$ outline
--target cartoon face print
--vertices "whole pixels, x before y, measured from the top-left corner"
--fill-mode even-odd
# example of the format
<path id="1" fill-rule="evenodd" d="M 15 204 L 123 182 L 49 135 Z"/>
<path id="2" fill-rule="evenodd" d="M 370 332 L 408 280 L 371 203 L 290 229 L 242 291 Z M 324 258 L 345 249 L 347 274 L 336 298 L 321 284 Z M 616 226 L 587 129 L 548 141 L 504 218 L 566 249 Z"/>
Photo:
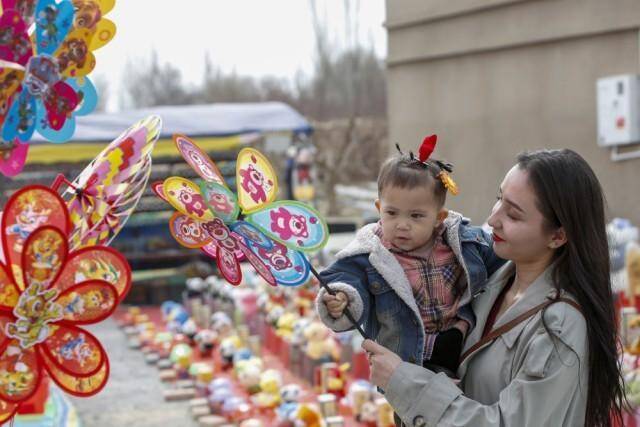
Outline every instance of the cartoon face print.
<path id="1" fill-rule="evenodd" d="M 79 362 L 80 366 L 82 366 L 86 363 L 86 359 L 92 356 L 92 351 L 90 346 L 86 343 L 84 338 L 84 334 L 80 334 L 76 339 L 70 340 L 59 349 L 59 352 L 63 359 L 70 360 L 75 360 Z"/>
<path id="2" fill-rule="evenodd" d="M 65 70 L 72 65 L 74 65 L 78 68 L 84 68 L 89 51 L 86 41 L 80 38 L 71 38 L 64 41 L 61 47 L 61 53 L 57 57 L 59 65 L 59 69 L 62 74 Z"/>
<path id="3" fill-rule="evenodd" d="M 270 226 L 272 231 L 278 234 L 281 239 L 286 240 L 290 239 L 292 237 L 299 237 L 306 238 L 309 236 L 308 232 L 306 216 L 293 214 L 284 207 L 279 207 L 278 211 L 271 211 L 270 214 L 271 222 Z"/>
<path id="4" fill-rule="evenodd" d="M 6 70 L 5 72 L 1 72 L 0 77 L 0 98 L 3 99 L 8 100 L 11 95 L 16 91 L 20 83 L 20 76 L 18 72 L 14 70 Z M 0 113 L 4 115 L 8 110 L 9 103 L 5 101 L 2 106 L 2 110 Z"/>
<path id="5" fill-rule="evenodd" d="M 273 185 L 272 181 L 266 179 L 264 173 L 257 168 L 257 160 L 255 156 L 251 156 L 252 163 L 248 165 L 246 169 L 240 169 L 238 174 L 242 177 L 240 184 L 242 187 L 249 195 L 255 203 L 263 202 L 267 200 L 267 193 Z"/>
<path id="6" fill-rule="evenodd" d="M 196 222 L 192 221 L 184 221 L 180 223 L 180 231 L 182 235 L 191 240 L 198 241 L 202 240 L 203 233 L 201 227 Z"/>
<path id="7" fill-rule="evenodd" d="M 46 222 L 52 210 L 44 208 L 40 210 L 36 210 L 33 204 L 27 204 L 21 212 L 16 216 L 16 224 L 8 225 L 6 231 L 7 235 L 19 235 L 20 238 L 15 241 L 14 249 L 18 252 L 22 251 L 22 245 L 29 235 L 37 228 Z"/>
<path id="8" fill-rule="evenodd" d="M 76 10 L 75 12 L 74 25 L 77 28 L 84 28 L 93 29 L 101 18 L 101 13 L 100 8 L 94 0 L 73 0 L 73 4 Z"/>
<path id="9" fill-rule="evenodd" d="M 197 151 L 193 150 L 189 150 L 188 155 L 189 159 L 193 162 L 192 165 L 196 168 L 209 180 L 218 181 L 217 176 L 207 163 Z"/>
<path id="10" fill-rule="evenodd" d="M 13 7 L 22 17 L 28 25 L 31 23 L 34 15 L 37 1 L 35 0 L 16 0 L 16 1 Z"/>
<path id="11" fill-rule="evenodd" d="M 25 84 L 30 93 L 35 96 L 38 96 L 48 91 L 54 83 L 60 80 L 60 76 L 58 72 L 58 66 L 53 58 L 43 55 L 41 55 L 30 59 L 27 65 L 27 74 L 25 80 Z"/>
<path id="12" fill-rule="evenodd" d="M 206 209 L 205 201 L 201 194 L 198 193 L 194 190 L 184 183 L 182 183 L 182 187 L 179 191 L 177 196 L 179 201 L 181 202 L 185 209 L 188 214 L 195 214 L 200 217 L 204 216 Z M 170 190 L 169 194 L 175 197 L 175 192 Z"/>
<path id="13" fill-rule="evenodd" d="M 276 270 L 280 271 L 285 270 L 291 267 L 292 263 L 286 255 L 288 251 L 286 247 L 278 242 L 274 242 L 274 246 L 270 250 L 266 250 L 263 248 L 258 248 L 258 251 L 261 258 L 266 261 Z"/>
<path id="14" fill-rule="evenodd" d="M 53 302 L 58 297 L 58 291 L 54 289 L 45 289 L 38 283 L 33 283 L 21 294 L 18 303 L 14 308 L 13 313 L 17 319 L 14 323 L 6 323 L 5 332 L 8 336 L 19 340 L 21 348 L 27 348 L 45 340 L 49 334 L 49 329 L 48 324 L 62 318 L 63 314 L 63 307 Z"/>
<path id="15" fill-rule="evenodd" d="M 239 245 L 235 238 L 232 236 L 230 231 L 218 217 L 213 220 L 202 224 L 202 228 L 214 239 L 215 239 L 217 244 L 231 252 L 233 255 L 233 251 L 239 250 Z"/>
<path id="16" fill-rule="evenodd" d="M 210 205 L 214 208 L 215 211 L 220 213 L 229 214 L 233 212 L 234 206 L 229 200 L 227 196 L 219 193 L 214 193 L 216 194 L 212 194 L 208 201 Z"/>
<path id="17" fill-rule="evenodd" d="M 3 387 L 9 395 L 16 395 L 22 393 L 29 388 L 34 376 L 33 372 L 27 371 L 22 372 L 18 371 L 13 372 L 5 371 L 0 376 L 0 382 L 3 386 Z"/>
<path id="18" fill-rule="evenodd" d="M 28 37 L 23 35 L 23 33 L 18 31 L 13 27 L 0 28 L 0 46 L 7 47 L 8 51 L 5 53 L 11 55 L 8 60 L 15 62 L 24 57 L 31 49 L 31 45 Z"/>
<path id="19" fill-rule="evenodd" d="M 56 24 L 56 20 L 59 12 L 57 8 L 53 5 L 49 5 L 41 10 L 38 15 L 36 19 L 38 25 L 43 28 L 42 34 L 46 41 L 51 44 L 56 44 L 58 35 L 58 28 Z"/>

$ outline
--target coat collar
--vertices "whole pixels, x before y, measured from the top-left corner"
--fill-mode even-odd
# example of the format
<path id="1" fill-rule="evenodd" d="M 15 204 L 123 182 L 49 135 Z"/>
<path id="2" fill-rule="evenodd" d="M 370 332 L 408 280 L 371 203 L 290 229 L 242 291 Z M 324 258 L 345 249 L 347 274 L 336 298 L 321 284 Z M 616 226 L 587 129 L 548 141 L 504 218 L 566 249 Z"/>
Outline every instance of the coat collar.
<path id="1" fill-rule="evenodd" d="M 484 327 L 490 312 L 497 298 L 511 276 L 515 274 L 515 266 L 512 262 L 508 262 L 489 279 L 485 293 L 479 295 L 473 303 L 473 307 L 477 320 L 476 326 L 469 335 L 465 343 L 463 352 L 480 341 Z M 553 265 L 550 265 L 527 289 L 521 298 L 497 319 L 493 328 L 499 327 L 507 323 L 523 313 L 544 302 L 547 298 L 555 296 L 556 292 L 552 284 Z M 500 337 L 508 348 L 512 348 L 528 322 L 526 319 Z M 465 372 L 469 362 L 486 345 L 481 347 L 466 358 L 460 366 L 458 373 L 462 376 Z"/>

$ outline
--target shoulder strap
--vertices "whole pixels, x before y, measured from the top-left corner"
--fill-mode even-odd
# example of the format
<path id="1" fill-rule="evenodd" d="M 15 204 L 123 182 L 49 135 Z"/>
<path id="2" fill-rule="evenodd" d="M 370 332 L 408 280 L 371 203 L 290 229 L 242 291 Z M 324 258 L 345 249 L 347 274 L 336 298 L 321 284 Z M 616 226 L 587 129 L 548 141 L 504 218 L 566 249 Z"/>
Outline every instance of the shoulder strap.
<path id="1" fill-rule="evenodd" d="M 516 326 L 534 315 L 538 312 L 552 304 L 558 302 L 564 302 L 571 305 L 581 313 L 583 313 L 578 303 L 571 299 L 563 297 L 546 301 L 534 307 L 501 326 L 493 330 L 482 338 L 461 355 L 460 362 L 461 363 L 471 354 L 484 345 L 491 342 L 500 336 L 512 329 Z"/>

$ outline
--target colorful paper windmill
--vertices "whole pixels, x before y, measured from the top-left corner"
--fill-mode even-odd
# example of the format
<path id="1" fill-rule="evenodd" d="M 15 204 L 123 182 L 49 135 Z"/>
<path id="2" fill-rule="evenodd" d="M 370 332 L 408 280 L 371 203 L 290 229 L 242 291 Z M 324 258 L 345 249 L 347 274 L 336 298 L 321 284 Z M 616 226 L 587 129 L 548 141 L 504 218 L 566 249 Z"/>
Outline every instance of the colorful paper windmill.
<path id="1" fill-rule="evenodd" d="M 89 114 L 97 104 L 97 94 L 94 84 L 85 76 L 95 68 L 96 61 L 93 52 L 108 43 L 115 35 L 115 24 L 103 16 L 113 8 L 114 0 L 2 0 L 2 15 L 0 19 L 0 122 L 4 151 L 12 151 L 22 143 L 28 142 L 36 130 L 45 138 L 53 142 L 64 142 L 71 138 L 75 129 L 75 117 Z M 14 167 L 23 157 L 4 154 L 14 166 L 0 165 L 0 169 L 14 175 L 21 169 Z M 9 161 L 0 159 L 0 164 Z"/>
<path id="2" fill-rule="evenodd" d="M 106 383 L 110 371 L 107 355 L 97 338 L 79 326 L 101 321 L 110 315 L 129 290 L 131 283 L 131 272 L 127 261 L 115 250 L 102 246 L 91 246 L 75 251 L 69 251 L 68 238 L 70 223 L 66 204 L 56 192 L 44 186 L 29 186 L 17 191 L 6 204 L 0 223 L 0 236 L 5 261 L 0 264 L 0 378 L 0 423 L 12 417 L 19 404 L 33 396 L 45 372 L 64 390 L 76 396 L 89 396 L 98 392 Z"/>
<path id="3" fill-rule="evenodd" d="M 177 209 L 170 221 L 170 232 L 180 244 L 190 248 L 199 248 L 215 258 L 219 269 L 227 281 L 237 286 L 242 279 L 239 258 L 243 255 L 269 284 L 295 286 L 306 282 L 310 271 L 310 266 L 304 252 L 316 251 L 324 245 L 328 237 L 327 226 L 317 211 L 305 204 L 289 200 L 275 201 L 278 189 L 276 175 L 267 158 L 254 148 L 245 148 L 239 152 L 236 164 L 236 181 L 238 197 L 227 187 L 221 174 L 214 162 L 189 139 L 177 134 L 174 138 L 178 150 L 202 179 L 198 184 L 182 177 L 169 177 L 162 183 L 153 183 L 153 191 Z"/>
<path id="4" fill-rule="evenodd" d="M 57 190 L 64 181 L 69 186 L 63 195 L 67 202 L 72 224 L 72 229 L 69 234 L 70 249 L 77 249 L 89 245 L 108 245 L 121 229 L 133 211 L 144 191 L 151 171 L 151 155 L 161 130 L 162 122 L 158 116 L 150 116 L 133 125 L 107 146 L 80 174 L 73 182 L 69 183 L 60 175 L 52 187 Z"/>

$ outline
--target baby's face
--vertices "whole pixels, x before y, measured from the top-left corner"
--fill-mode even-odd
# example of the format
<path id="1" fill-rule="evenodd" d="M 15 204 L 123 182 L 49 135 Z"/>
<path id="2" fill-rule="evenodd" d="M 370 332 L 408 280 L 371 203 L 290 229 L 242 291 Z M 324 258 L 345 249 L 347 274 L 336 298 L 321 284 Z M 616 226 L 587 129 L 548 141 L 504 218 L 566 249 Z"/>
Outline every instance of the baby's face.
<path id="1" fill-rule="evenodd" d="M 441 223 L 445 210 L 439 207 L 430 188 L 422 186 L 409 189 L 391 186 L 383 189 L 380 195 L 380 199 L 375 202 L 380 214 L 384 238 L 397 248 L 407 252 L 424 246 L 433 239 L 435 230 Z"/>

